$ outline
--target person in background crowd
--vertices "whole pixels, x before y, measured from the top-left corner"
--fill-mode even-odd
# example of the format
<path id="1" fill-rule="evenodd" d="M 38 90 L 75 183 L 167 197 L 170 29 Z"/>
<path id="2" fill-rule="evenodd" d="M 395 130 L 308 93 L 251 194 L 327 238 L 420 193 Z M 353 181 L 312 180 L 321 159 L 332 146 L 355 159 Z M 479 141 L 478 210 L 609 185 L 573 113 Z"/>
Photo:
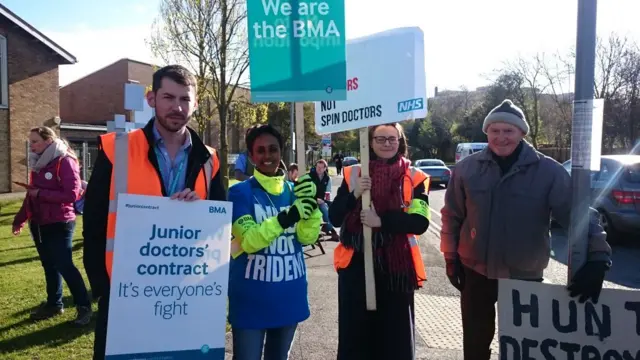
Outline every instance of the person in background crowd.
<path id="1" fill-rule="evenodd" d="M 235 165 L 234 171 L 235 179 L 239 181 L 243 181 L 249 179 L 253 174 L 255 166 L 251 161 L 248 153 L 248 149 L 240 154 L 236 160 Z M 245 136 L 246 138 L 246 131 Z"/>
<path id="2" fill-rule="evenodd" d="M 338 176 L 341 175 L 342 171 L 343 163 L 343 156 L 341 153 L 337 153 L 334 157 L 333 159 L 336 167 L 337 174 Z"/>
<path id="3" fill-rule="evenodd" d="M 294 182 L 297 180 L 298 176 L 298 165 L 295 163 L 291 163 L 288 168 L 288 181 L 293 182 Z"/>
<path id="4" fill-rule="evenodd" d="M 91 302 L 86 286 L 80 272 L 73 263 L 72 244 L 76 217 L 74 205 L 81 192 L 81 184 L 78 159 L 66 141 L 59 139 L 53 129 L 45 126 L 31 129 L 29 136 L 31 154 L 29 156 L 29 167 L 32 171 L 29 187 L 21 208 L 14 218 L 12 231 L 16 235 L 20 234 L 25 222 L 29 220 L 29 227 L 45 273 L 47 300 L 30 315 L 32 320 L 43 320 L 60 314 L 64 312 L 62 299 L 63 291 L 62 279 L 64 279 L 72 294 L 77 311 L 77 315 L 74 324 L 83 326 L 89 323 L 92 315 Z"/>
<path id="5" fill-rule="evenodd" d="M 331 179 L 329 175 L 327 162 L 323 159 L 319 159 L 316 163 L 315 167 L 311 168 L 309 174 L 315 184 L 317 191 L 316 198 L 319 208 L 322 213 L 325 226 L 325 230 L 331 235 L 331 241 L 338 241 L 339 237 L 329 218 L 329 204 L 326 202 L 330 200 L 331 186 Z"/>
<path id="6" fill-rule="evenodd" d="M 247 132 L 246 141 L 251 159 L 256 166 L 253 177 L 229 188 L 229 201 L 233 203 L 232 228 L 233 239 L 231 249 L 232 258 L 230 266 L 229 295 L 229 322 L 232 328 L 234 360 L 255 360 L 263 358 L 269 360 L 287 360 L 298 323 L 308 319 L 310 313 L 307 295 L 307 278 L 302 245 L 313 244 L 318 238 L 322 216 L 315 201 L 316 187 L 308 175 L 301 177 L 293 186 L 285 180 L 285 171 L 280 167 L 284 140 L 277 130 L 270 125 L 256 125 Z"/>
<path id="7" fill-rule="evenodd" d="M 429 176 L 411 165 L 408 159 L 406 138 L 399 123 L 374 126 L 369 129 L 370 155 L 370 177 L 360 176 L 360 164 L 344 168 L 344 180 L 329 210 L 330 217 L 333 224 L 341 227 L 340 243 L 334 251 L 334 266 L 338 273 L 339 319 L 339 331 L 338 360 L 414 360 L 415 353 L 414 291 L 421 287 L 426 278 L 426 272 L 416 237 L 425 232 L 429 226 L 430 212 L 428 202 Z M 372 237 L 377 307 L 376 311 L 366 310 L 363 235 L 363 224 L 372 228 Z M 371 193 L 372 208 L 363 211 L 361 197 L 368 189 Z"/>
<path id="8" fill-rule="evenodd" d="M 489 360 L 491 355 L 490 347 L 495 331 L 495 306 L 498 294 L 498 278 L 508 278 L 532 281 L 543 281 L 543 272 L 549 263 L 550 249 L 549 226 L 551 213 L 563 227 L 568 228 L 570 220 L 572 185 L 570 176 L 559 163 L 535 150 L 524 138 L 528 134 L 529 126 L 522 111 L 508 99 L 488 113 L 482 128 L 488 138 L 488 148 L 468 157 L 458 163 L 446 191 L 445 204 L 442 210 L 441 250 L 444 254 L 447 274 L 451 282 L 461 293 L 464 353 L 465 360 Z M 597 213 L 593 209 L 589 227 L 589 249 L 588 262 L 578 271 L 569 287 L 571 296 L 579 296 L 580 303 L 590 298 L 597 303 L 605 274 L 611 265 L 610 257 L 611 249 L 605 240 L 606 234 L 597 221 Z"/>
<path id="9" fill-rule="evenodd" d="M 178 65 L 171 65 L 158 69 L 152 76 L 152 89 L 146 96 L 148 104 L 155 109 L 155 115 L 143 129 L 138 129 L 116 138 L 115 132 L 99 136 L 99 150 L 85 195 L 83 236 L 84 240 L 84 263 L 94 296 L 99 297 L 99 310 L 96 324 L 93 360 L 105 359 L 105 352 L 113 253 L 114 246 L 117 192 L 109 190 L 123 188 L 125 193 L 153 196 L 162 196 L 181 201 L 194 201 L 200 199 L 226 201 L 217 152 L 212 148 L 205 146 L 195 131 L 187 126 L 197 106 L 196 95 L 196 78 L 185 68 Z M 127 153 L 115 151 L 116 146 L 128 146 Z M 126 154 L 127 158 L 118 157 L 122 153 Z"/>

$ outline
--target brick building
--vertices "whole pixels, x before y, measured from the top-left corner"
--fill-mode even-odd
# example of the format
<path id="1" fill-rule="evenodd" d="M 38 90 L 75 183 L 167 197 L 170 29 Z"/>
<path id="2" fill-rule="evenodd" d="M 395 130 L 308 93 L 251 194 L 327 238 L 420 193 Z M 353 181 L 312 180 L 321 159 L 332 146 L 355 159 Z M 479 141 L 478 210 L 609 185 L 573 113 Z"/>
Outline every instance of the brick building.
<path id="1" fill-rule="evenodd" d="M 117 61 L 109 65 L 60 88 L 60 113 L 63 123 L 100 125 L 104 125 L 108 121 L 113 120 L 116 114 L 126 114 L 124 107 L 124 85 L 130 82 L 137 82 L 145 87 L 151 85 L 152 76 L 154 69 L 153 65 L 125 58 Z M 127 113 L 127 121 L 130 120 Z"/>
<path id="2" fill-rule="evenodd" d="M 90 147 L 95 140 L 95 131 L 105 125 L 107 121 L 113 120 L 116 114 L 126 114 L 124 107 L 124 85 L 129 82 L 136 82 L 146 87 L 151 85 L 153 73 L 159 66 L 125 58 L 111 64 L 65 86 L 60 89 L 60 114 L 62 121 L 62 134 L 72 142 L 87 141 Z M 244 134 L 244 129 L 238 129 L 229 123 L 228 130 L 229 153 L 236 153 L 242 150 L 244 146 L 242 138 Z M 219 145 L 219 131 L 220 125 L 216 115 L 212 120 L 209 131 L 205 135 L 205 142 L 215 147 Z M 250 94 L 249 89 L 239 88 L 236 92 L 236 99 L 243 97 L 249 100 Z M 197 129 L 197 125 L 193 123 L 192 128 Z M 127 121 L 131 120 L 127 113 Z"/>
<path id="3" fill-rule="evenodd" d="M 14 185 L 13 181 L 24 182 L 27 178 L 27 136 L 30 128 L 45 125 L 55 127 L 59 122 L 59 65 L 73 64 L 77 62 L 74 56 L 62 48 L 32 26 L 5 7 L 0 4 L 0 193 L 23 191 L 21 187 Z"/>

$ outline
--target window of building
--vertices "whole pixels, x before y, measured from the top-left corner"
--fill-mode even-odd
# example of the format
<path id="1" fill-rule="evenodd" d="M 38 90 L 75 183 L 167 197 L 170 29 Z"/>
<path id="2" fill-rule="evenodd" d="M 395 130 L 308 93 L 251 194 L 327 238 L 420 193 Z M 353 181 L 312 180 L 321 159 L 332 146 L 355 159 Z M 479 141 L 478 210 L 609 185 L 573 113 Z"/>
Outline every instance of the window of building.
<path id="1" fill-rule="evenodd" d="M 0 36 L 0 107 L 8 107 L 8 72 L 7 49 L 7 42 L 5 37 Z"/>

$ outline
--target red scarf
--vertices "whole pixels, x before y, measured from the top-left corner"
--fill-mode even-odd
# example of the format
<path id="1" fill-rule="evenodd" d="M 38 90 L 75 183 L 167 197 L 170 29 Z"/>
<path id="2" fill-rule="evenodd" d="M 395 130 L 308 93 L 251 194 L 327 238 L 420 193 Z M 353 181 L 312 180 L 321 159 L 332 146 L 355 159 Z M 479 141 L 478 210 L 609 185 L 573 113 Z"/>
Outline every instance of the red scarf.
<path id="1" fill-rule="evenodd" d="M 376 269 L 387 278 L 389 287 L 394 290 L 402 290 L 411 291 L 417 289 L 417 282 L 415 270 L 413 264 L 410 246 L 406 234 L 399 233 L 393 234 L 383 232 L 380 228 L 372 228 L 372 242 Z M 370 160 L 370 176 L 372 181 L 371 198 L 377 214 L 382 218 L 387 211 L 403 211 L 402 206 L 403 199 L 401 186 L 406 172 L 411 162 L 403 157 L 398 157 L 391 160 Z M 362 207 L 361 199 L 358 199 L 356 207 L 346 215 L 345 226 L 341 239 L 343 246 L 353 248 L 357 251 L 362 251 L 362 224 L 360 218 Z"/>

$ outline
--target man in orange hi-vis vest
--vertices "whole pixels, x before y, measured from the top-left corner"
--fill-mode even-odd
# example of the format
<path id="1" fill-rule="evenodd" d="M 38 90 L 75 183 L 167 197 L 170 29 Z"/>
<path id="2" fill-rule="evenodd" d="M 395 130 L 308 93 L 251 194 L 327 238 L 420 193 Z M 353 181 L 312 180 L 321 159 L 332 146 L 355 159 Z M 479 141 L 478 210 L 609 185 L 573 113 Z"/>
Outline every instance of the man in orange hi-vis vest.
<path id="1" fill-rule="evenodd" d="M 225 201 L 226 197 L 219 168 L 219 160 L 215 150 L 203 144 L 195 131 L 186 126 L 197 106 L 196 97 L 196 78 L 181 66 L 171 65 L 160 69 L 153 74 L 152 89 L 146 96 L 150 106 L 155 109 L 155 116 L 144 128 L 127 133 L 109 133 L 99 137 L 99 150 L 85 194 L 83 238 L 84 236 L 84 263 L 94 297 L 99 298 L 93 360 L 105 358 L 107 326 L 117 204 L 117 194 L 122 193 L 170 197 L 177 200 L 190 201 L 201 199 Z"/>

